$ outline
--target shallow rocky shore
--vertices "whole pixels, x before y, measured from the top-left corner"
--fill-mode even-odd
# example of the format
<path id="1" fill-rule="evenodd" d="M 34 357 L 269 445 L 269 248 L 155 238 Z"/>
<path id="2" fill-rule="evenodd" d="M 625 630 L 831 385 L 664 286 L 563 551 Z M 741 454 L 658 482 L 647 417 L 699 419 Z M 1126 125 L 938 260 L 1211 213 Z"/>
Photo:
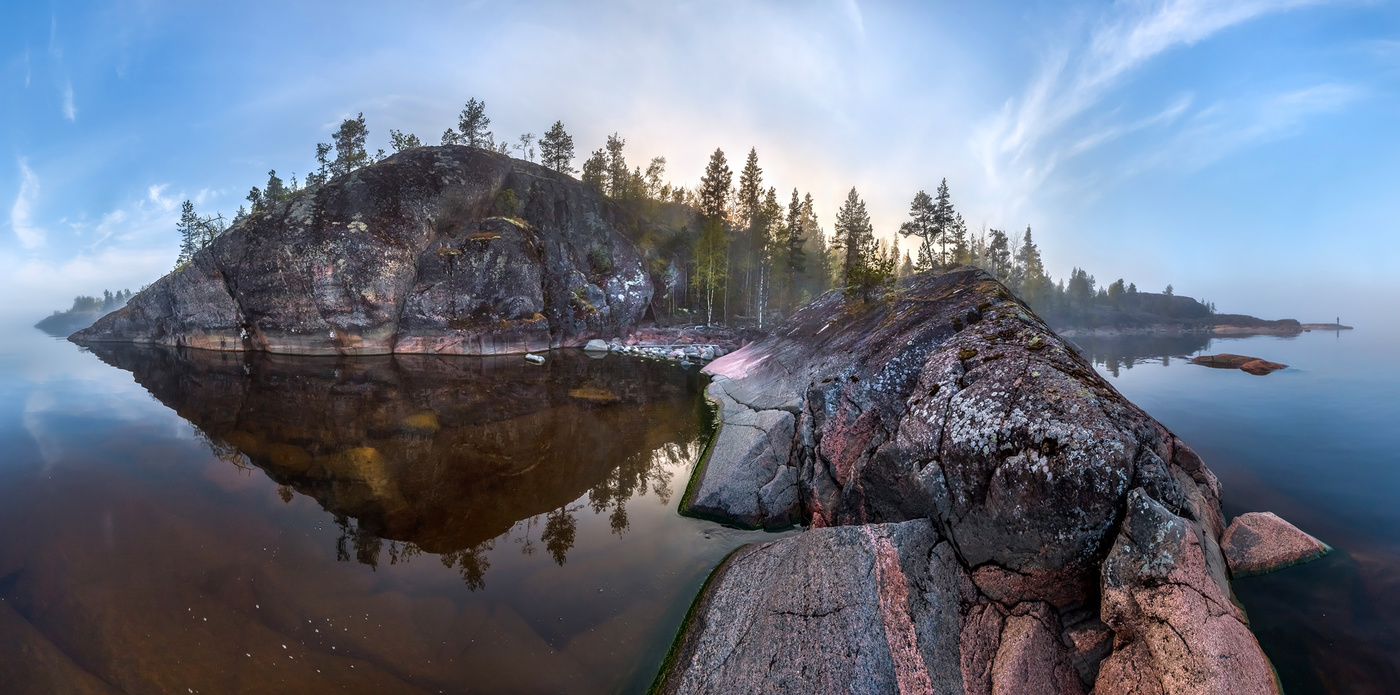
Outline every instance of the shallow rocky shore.
<path id="1" fill-rule="evenodd" d="M 686 512 L 749 527 L 807 526 L 799 535 L 742 549 L 722 564 L 700 596 L 658 681 L 659 692 L 1054 693 L 1278 693 L 1280 686 L 1231 593 L 1218 481 L 1190 447 L 1119 394 L 1010 292 L 981 271 L 965 269 L 908 279 L 887 297 L 862 304 L 830 293 L 799 312 L 772 335 L 707 365 L 720 428 L 682 504 Z"/>

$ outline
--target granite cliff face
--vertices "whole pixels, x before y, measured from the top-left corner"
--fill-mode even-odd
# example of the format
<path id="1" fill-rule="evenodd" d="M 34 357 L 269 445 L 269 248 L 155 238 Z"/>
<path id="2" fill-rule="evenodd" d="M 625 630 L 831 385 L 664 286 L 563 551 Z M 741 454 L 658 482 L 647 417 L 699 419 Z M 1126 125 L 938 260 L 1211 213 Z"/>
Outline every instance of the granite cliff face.
<path id="1" fill-rule="evenodd" d="M 251 350 L 310 355 L 409 353 L 500 354 L 578 345 L 590 338 L 623 335 L 640 320 L 654 292 L 635 247 L 618 230 L 624 214 L 576 180 L 534 164 L 467 146 L 413 148 L 336 179 L 253 216 L 214 240 L 188 263 L 134 296 L 126 306 L 72 336 L 77 342 L 135 342 L 224 350 Z"/>
<path id="2" fill-rule="evenodd" d="M 1123 397 L 1001 285 L 979 270 L 910 278 L 885 299 L 862 305 L 830 293 L 796 314 L 770 337 L 711 363 L 708 397 L 717 404 L 721 428 L 682 505 L 690 512 L 748 526 L 811 525 L 803 534 L 741 551 L 715 573 L 658 684 L 663 692 L 1275 693 L 1276 678 L 1233 599 L 1219 541 L 1224 530 L 1218 481 L 1188 446 Z M 729 666 L 752 661 L 773 665 L 765 670 Z"/>

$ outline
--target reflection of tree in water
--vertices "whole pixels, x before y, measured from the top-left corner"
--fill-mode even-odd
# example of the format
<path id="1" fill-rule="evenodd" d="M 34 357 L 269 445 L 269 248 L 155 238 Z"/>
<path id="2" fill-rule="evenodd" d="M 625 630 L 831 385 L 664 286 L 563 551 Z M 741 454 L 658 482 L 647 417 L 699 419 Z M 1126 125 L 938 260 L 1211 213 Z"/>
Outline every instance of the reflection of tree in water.
<path id="1" fill-rule="evenodd" d="M 630 527 L 625 504 L 632 498 L 654 494 L 662 505 L 669 505 L 672 495 L 671 485 L 678 467 L 687 466 L 698 455 L 699 442 L 685 444 L 668 443 L 646 455 L 629 458 L 588 492 L 588 507 L 596 514 L 607 513 L 612 532 L 620 536 Z M 572 504 L 518 522 L 505 534 L 465 549 L 439 554 L 444 566 L 457 569 L 468 588 L 474 591 L 485 587 L 484 576 L 490 565 L 487 554 L 495 549 L 497 540 L 512 540 L 525 556 L 532 555 L 536 549 L 535 532 L 539 528 L 538 538 L 557 565 L 565 565 L 568 551 L 575 546 L 578 524 L 577 514 L 586 507 L 581 504 Z M 343 562 L 355 561 L 377 570 L 381 554 L 385 549 L 385 540 L 347 515 L 337 514 L 334 519 L 341 532 L 336 544 L 337 560 Z M 388 541 L 387 549 L 390 565 L 406 563 L 424 552 L 413 542 Z M 292 489 L 287 486 L 279 486 L 279 494 Z"/>
<path id="2" fill-rule="evenodd" d="M 1187 333 L 1169 336 L 1147 335 L 1133 335 L 1104 338 L 1092 337 L 1078 337 L 1073 340 L 1083 356 L 1095 366 L 1112 374 L 1115 378 L 1120 376 L 1122 370 L 1150 362 L 1158 362 L 1168 367 L 1173 357 L 1186 358 L 1193 354 L 1207 349 L 1212 341 L 1212 335 Z"/>
<path id="3" fill-rule="evenodd" d="M 548 514 L 541 537 L 548 551 L 557 564 L 561 566 L 565 563 L 567 551 L 572 548 L 575 542 L 577 527 L 577 519 L 574 513 L 584 508 L 580 505 L 562 507 Z"/>
<path id="4" fill-rule="evenodd" d="M 494 538 L 469 548 L 442 554 L 439 558 L 445 567 L 451 568 L 455 566 L 467 587 L 473 591 L 485 588 L 484 575 L 491 565 L 485 554 L 494 549 Z"/>
<path id="5" fill-rule="evenodd" d="M 672 468 L 692 461 L 696 451 L 696 444 L 684 445 L 676 443 L 668 443 L 646 455 L 631 458 L 615 469 L 603 480 L 588 491 L 589 506 L 595 514 L 609 513 L 610 526 L 614 534 L 621 535 L 630 527 L 625 503 L 634 496 L 645 496 L 650 488 L 663 505 L 669 504 L 671 492 L 670 485 L 674 475 Z"/>

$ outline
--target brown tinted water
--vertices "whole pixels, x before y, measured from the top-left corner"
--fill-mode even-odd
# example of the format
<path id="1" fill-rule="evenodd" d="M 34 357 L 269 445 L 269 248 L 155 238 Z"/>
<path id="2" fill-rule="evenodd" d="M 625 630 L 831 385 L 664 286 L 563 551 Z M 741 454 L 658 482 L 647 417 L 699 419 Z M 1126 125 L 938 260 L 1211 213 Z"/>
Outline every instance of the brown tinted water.
<path id="1" fill-rule="evenodd" d="M 4 352 L 0 437 L 0 631 L 0 692 L 630 692 L 646 689 L 704 576 L 734 547 L 763 536 L 677 516 L 675 506 L 706 436 L 700 377 L 696 372 L 661 363 L 557 352 L 541 367 L 514 357 L 295 358 L 102 345 L 87 353 L 62 342 L 19 341 Z"/>

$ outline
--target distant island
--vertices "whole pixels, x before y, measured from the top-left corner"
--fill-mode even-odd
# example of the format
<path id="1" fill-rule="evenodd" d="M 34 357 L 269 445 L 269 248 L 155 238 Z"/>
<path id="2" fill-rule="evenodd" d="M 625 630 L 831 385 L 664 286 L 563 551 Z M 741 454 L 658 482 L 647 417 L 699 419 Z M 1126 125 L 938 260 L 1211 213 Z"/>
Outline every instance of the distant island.
<path id="1" fill-rule="evenodd" d="M 64 337 L 92 325 L 95 321 L 108 313 L 125 305 L 133 294 L 128 288 L 114 292 L 104 290 L 101 297 L 85 296 L 75 297 L 72 307 L 65 311 L 55 310 L 53 314 L 36 323 L 35 327 L 53 336 Z"/>
<path id="2" fill-rule="evenodd" d="M 1252 335 L 1294 335 L 1314 330 L 1351 330 L 1352 327 L 1335 323 L 1303 323 L 1295 319 L 1267 320 L 1248 315 L 1216 313 L 1213 305 L 1191 298 L 1162 293 L 1139 292 L 1130 286 L 1127 292 L 1105 292 L 1086 297 L 1085 301 L 1052 303 L 1048 306 L 1031 305 L 1057 332 L 1070 337 L 1090 335 L 1104 337 L 1118 335 L 1196 333 L 1239 336 Z"/>

